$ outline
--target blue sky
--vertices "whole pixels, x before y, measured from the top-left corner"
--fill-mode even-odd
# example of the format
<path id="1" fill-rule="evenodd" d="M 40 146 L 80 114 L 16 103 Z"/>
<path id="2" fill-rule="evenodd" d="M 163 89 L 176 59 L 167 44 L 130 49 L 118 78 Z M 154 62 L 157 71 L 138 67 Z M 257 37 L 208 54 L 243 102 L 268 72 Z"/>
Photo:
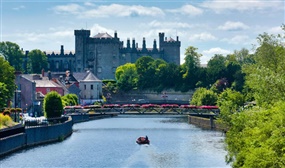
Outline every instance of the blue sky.
<path id="1" fill-rule="evenodd" d="M 264 32 L 272 34 L 282 33 L 280 26 L 285 23 L 285 0 L 208 0 L 204 1 L 200 0 L 193 1 L 179 0 L 115 0 L 111 1 L 103 0 L 91 0 L 89 1 L 81 0 L 0 0 L 0 13 L 1 17 L 0 28 L 0 41 L 9 41 L 17 43 L 24 50 L 39 49 L 43 51 L 53 51 L 58 52 L 60 49 L 60 45 L 64 45 L 66 51 L 75 51 L 74 34 L 74 30 L 79 29 L 87 29 L 91 30 L 91 35 L 106 32 L 113 36 L 116 30 L 119 38 L 126 44 L 127 38 L 132 39 L 134 38 L 141 48 L 143 37 L 145 37 L 147 47 L 152 48 L 154 38 L 158 41 L 158 32 L 165 32 L 166 37 L 175 39 L 178 35 L 181 42 L 181 63 L 183 63 L 185 49 L 190 46 L 198 47 L 198 52 L 202 54 L 201 63 L 205 64 L 215 54 L 221 54 L 226 55 L 245 47 L 251 51 L 256 42 L 256 37 Z"/>

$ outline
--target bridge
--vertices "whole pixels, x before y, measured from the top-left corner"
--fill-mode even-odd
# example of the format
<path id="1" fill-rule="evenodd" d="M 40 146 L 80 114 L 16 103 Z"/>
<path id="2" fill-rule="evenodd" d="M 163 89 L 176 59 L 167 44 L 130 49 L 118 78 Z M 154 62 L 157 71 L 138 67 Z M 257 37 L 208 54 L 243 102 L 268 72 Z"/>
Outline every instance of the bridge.
<path id="1" fill-rule="evenodd" d="M 106 114 L 139 115 L 143 114 L 148 115 L 155 115 L 159 114 L 168 115 L 190 115 L 195 116 L 212 117 L 218 115 L 220 111 L 218 107 L 216 106 L 198 106 L 188 105 L 166 104 L 161 105 L 153 104 L 141 104 L 143 105 L 135 104 L 126 104 L 122 105 L 118 104 L 107 104 L 102 106 L 98 105 L 82 106 L 66 106 L 65 109 L 65 113 L 78 113 L 99 114 Z"/>

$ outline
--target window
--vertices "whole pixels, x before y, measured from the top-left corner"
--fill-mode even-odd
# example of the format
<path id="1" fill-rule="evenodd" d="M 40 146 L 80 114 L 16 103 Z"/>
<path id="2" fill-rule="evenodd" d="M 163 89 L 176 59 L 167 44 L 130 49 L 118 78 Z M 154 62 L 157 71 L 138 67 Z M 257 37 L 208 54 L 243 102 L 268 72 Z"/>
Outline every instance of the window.
<path id="1" fill-rule="evenodd" d="M 98 67 L 97 72 L 100 73 L 102 72 L 102 68 L 100 67 Z"/>
<path id="2" fill-rule="evenodd" d="M 86 90 L 86 85 L 84 85 L 84 90 Z"/>
<path id="3" fill-rule="evenodd" d="M 50 92 L 50 88 L 47 88 L 46 91 L 48 94 Z"/>
<path id="4" fill-rule="evenodd" d="M 91 90 L 93 90 L 93 85 L 91 85 Z"/>

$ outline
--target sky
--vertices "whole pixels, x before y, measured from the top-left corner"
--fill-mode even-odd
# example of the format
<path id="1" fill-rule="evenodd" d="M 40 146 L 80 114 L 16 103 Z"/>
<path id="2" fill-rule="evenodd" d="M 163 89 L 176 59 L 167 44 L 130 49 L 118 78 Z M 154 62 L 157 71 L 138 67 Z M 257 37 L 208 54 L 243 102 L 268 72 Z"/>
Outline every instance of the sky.
<path id="1" fill-rule="evenodd" d="M 158 40 L 158 32 L 164 32 L 166 37 L 175 39 L 178 35 L 181 42 L 181 65 L 184 61 L 184 57 L 185 49 L 190 46 L 196 47 L 198 53 L 202 54 L 201 63 L 205 64 L 216 54 L 221 54 L 225 56 L 243 48 L 247 48 L 250 52 L 254 52 L 254 47 L 258 44 L 256 38 L 265 32 L 271 34 L 280 34 L 285 32 L 281 30 L 281 25 L 285 23 L 285 0 L 178 0 L 91 0 L 87 1 L 83 0 L 0 0 L 0 41 L 8 41 L 16 43 L 24 50 L 29 50 L 38 49 L 48 52 L 54 51 L 58 53 L 62 44 L 66 52 L 75 51 L 75 41 L 74 30 L 86 29 L 91 30 L 91 36 L 101 33 L 107 33 L 113 36 L 115 31 L 122 42 L 123 40 L 126 47 L 127 39 L 135 39 L 140 48 L 144 37 L 146 40 L 146 47 L 152 48 L 154 39 Z"/>

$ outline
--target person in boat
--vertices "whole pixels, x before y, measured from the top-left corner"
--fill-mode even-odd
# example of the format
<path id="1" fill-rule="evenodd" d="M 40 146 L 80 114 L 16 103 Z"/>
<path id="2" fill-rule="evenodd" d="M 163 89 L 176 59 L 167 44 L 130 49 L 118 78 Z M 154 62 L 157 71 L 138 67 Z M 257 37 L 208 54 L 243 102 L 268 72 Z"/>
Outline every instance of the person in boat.
<path id="1" fill-rule="evenodd" d="M 148 141 L 148 136 L 147 137 L 146 135 L 145 140 Z"/>

